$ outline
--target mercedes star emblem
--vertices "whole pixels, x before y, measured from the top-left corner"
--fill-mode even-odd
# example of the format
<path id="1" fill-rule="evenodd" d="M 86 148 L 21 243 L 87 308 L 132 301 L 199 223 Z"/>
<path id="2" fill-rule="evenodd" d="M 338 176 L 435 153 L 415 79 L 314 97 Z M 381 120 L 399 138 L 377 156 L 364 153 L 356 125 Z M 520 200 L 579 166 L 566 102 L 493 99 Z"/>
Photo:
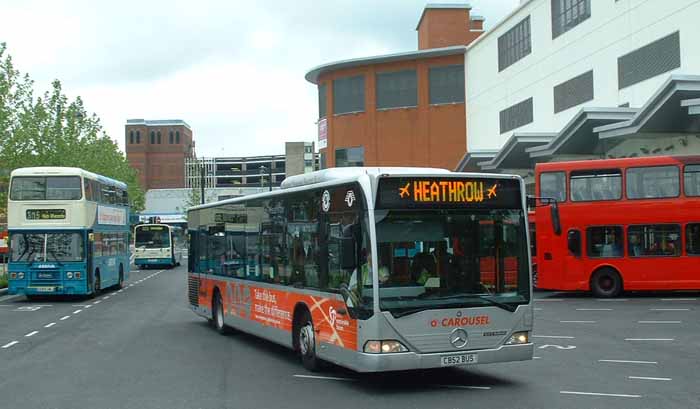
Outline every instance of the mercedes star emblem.
<path id="1" fill-rule="evenodd" d="M 466 331 L 460 328 L 457 328 L 451 333 L 450 338 L 450 342 L 454 347 L 458 348 L 462 348 L 466 346 L 468 342 L 468 336 Z"/>

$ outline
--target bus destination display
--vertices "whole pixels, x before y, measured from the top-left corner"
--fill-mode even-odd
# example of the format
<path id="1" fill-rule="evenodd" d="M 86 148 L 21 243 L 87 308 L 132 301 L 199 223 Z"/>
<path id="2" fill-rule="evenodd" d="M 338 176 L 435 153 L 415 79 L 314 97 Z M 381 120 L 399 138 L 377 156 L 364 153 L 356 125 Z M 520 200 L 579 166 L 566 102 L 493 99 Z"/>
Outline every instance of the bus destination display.
<path id="1" fill-rule="evenodd" d="M 495 208 L 517 208 L 521 207 L 520 185 L 518 180 L 512 179 L 469 178 L 424 178 L 391 177 L 380 179 L 379 183 L 377 207 L 385 209 L 408 208 L 451 208 L 468 206 L 472 207 Z"/>
<path id="2" fill-rule="evenodd" d="M 62 220 L 66 219 L 66 209 L 27 209 L 26 212 L 26 220 Z"/>

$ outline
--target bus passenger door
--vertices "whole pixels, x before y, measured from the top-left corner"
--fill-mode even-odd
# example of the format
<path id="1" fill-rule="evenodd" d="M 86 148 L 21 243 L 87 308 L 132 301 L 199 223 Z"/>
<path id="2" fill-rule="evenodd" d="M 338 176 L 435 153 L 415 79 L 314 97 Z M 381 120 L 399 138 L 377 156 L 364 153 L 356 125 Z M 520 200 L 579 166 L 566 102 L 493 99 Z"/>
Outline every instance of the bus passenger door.
<path id="1" fill-rule="evenodd" d="M 576 286 L 579 282 L 588 280 L 584 276 L 583 247 L 582 232 L 578 229 L 569 229 L 566 234 L 566 254 L 563 266 L 563 277 L 565 282 L 570 286 Z M 579 289 L 577 288 L 566 288 L 569 289 Z"/>

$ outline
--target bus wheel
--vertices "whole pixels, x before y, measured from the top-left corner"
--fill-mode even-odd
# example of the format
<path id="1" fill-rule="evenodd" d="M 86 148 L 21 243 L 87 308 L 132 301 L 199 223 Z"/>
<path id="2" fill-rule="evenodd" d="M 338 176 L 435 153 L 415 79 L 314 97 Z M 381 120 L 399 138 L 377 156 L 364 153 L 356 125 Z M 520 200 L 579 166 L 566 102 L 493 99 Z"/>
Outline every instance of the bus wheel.
<path id="1" fill-rule="evenodd" d="M 225 335 L 229 333 L 229 328 L 224 322 L 224 318 L 223 305 L 219 291 L 216 291 L 214 297 L 212 308 L 213 319 L 212 319 L 214 327 L 219 334 Z"/>
<path id="2" fill-rule="evenodd" d="M 299 350 L 303 366 L 310 371 L 315 372 L 321 370 L 321 360 L 317 357 L 315 349 L 315 335 L 313 323 L 310 313 L 306 310 L 301 313 L 297 326 Z"/>
<path id="3" fill-rule="evenodd" d="M 124 277 L 123 266 L 124 265 L 120 264 L 119 271 L 119 279 L 118 286 L 117 284 L 118 289 L 123 289 L 124 287 Z"/>
<path id="4" fill-rule="evenodd" d="M 592 275 L 590 285 L 592 293 L 597 297 L 604 298 L 609 298 L 618 296 L 621 292 L 623 287 L 622 279 L 617 271 L 611 268 L 603 268 L 598 270 Z"/>

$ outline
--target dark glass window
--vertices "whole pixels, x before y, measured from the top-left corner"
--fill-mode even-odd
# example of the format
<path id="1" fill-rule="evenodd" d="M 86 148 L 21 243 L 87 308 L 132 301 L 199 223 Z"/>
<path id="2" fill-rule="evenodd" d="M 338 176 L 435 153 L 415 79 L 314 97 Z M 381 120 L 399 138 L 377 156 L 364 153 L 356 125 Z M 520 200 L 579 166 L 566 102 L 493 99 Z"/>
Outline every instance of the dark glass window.
<path id="1" fill-rule="evenodd" d="M 321 151 L 319 160 L 320 162 L 320 169 L 326 169 L 327 167 L 327 162 L 326 153 Z"/>
<path id="2" fill-rule="evenodd" d="M 169 144 L 173 144 L 174 142 L 174 136 L 173 132 L 170 132 L 169 134 L 169 138 L 168 142 Z"/>
<path id="3" fill-rule="evenodd" d="M 621 89 L 680 67 L 681 66 L 680 45 L 680 36 L 678 31 L 674 33 L 649 44 L 618 58 L 618 87 Z"/>
<path id="4" fill-rule="evenodd" d="M 13 177 L 10 195 L 10 199 L 18 201 L 29 200 L 80 200 L 82 197 L 82 191 L 81 178 L 78 176 L 51 176 L 47 177 Z"/>
<path id="5" fill-rule="evenodd" d="M 616 200 L 621 199 L 622 195 L 622 175 L 620 169 L 608 169 L 604 170 L 578 171 L 571 172 L 570 180 L 571 201 L 593 201 Z"/>
<path id="6" fill-rule="evenodd" d="M 327 88 L 326 84 L 319 84 L 318 89 L 319 118 L 323 118 L 326 117 L 327 109 Z"/>
<path id="7" fill-rule="evenodd" d="M 335 154 L 336 164 L 335 162 L 336 167 L 350 167 L 357 166 L 359 167 L 364 166 L 364 147 L 354 147 L 350 148 L 346 148 L 336 149 Z"/>
<path id="8" fill-rule="evenodd" d="M 686 250 L 689 255 L 700 255 L 700 223 L 694 223 L 686 225 Z"/>
<path id="9" fill-rule="evenodd" d="M 454 65 L 439 67 L 431 67 L 429 70 L 429 104 L 437 104 L 463 103 L 465 99 L 465 80 L 464 65 Z"/>
<path id="10" fill-rule="evenodd" d="M 594 99 L 593 70 L 587 72 L 562 83 L 557 85 L 553 89 L 554 114 L 560 112 Z"/>
<path id="11" fill-rule="evenodd" d="M 680 190 L 680 174 L 678 166 L 658 166 L 656 167 L 630 168 L 626 172 L 626 187 L 627 197 L 631 199 L 660 198 L 678 197 Z"/>
<path id="12" fill-rule="evenodd" d="M 566 201 L 567 194 L 566 185 L 566 176 L 565 172 L 545 172 L 540 174 L 540 195 L 544 198 L 553 198 L 559 202 L 563 202 Z"/>
<path id="13" fill-rule="evenodd" d="M 136 143 L 139 144 L 140 144 L 140 131 L 136 131 Z"/>
<path id="14" fill-rule="evenodd" d="M 556 38 L 560 35 L 570 30 L 591 16 L 590 0 L 552 0 L 551 4 L 552 14 L 552 39 Z"/>
<path id="15" fill-rule="evenodd" d="M 587 244 L 588 256 L 597 258 L 616 257 L 622 257 L 623 253 L 623 236 L 622 227 L 616 226 L 599 226 L 595 227 L 587 228 Z"/>
<path id="16" fill-rule="evenodd" d="M 180 135 L 179 131 L 176 131 L 175 134 L 175 142 L 176 144 L 180 144 Z"/>
<path id="17" fill-rule="evenodd" d="M 376 74 L 376 88 L 377 108 L 381 109 L 405 107 L 415 107 L 417 104 L 417 75 L 414 69 L 400 71 L 379 73 Z"/>
<path id="18" fill-rule="evenodd" d="M 161 144 L 162 142 L 161 137 L 161 133 L 159 130 L 157 133 L 157 144 Z"/>
<path id="19" fill-rule="evenodd" d="M 131 130 L 129 134 L 130 140 L 129 144 L 134 144 L 134 132 L 132 131 Z"/>
<path id="20" fill-rule="evenodd" d="M 498 38 L 498 55 L 499 73 L 508 67 L 531 53 L 531 41 L 530 16 L 528 16 L 505 33 Z"/>
<path id="21" fill-rule="evenodd" d="M 681 252 L 681 226 L 669 224 L 667 225 L 650 225 L 630 226 L 628 229 L 628 253 L 631 257 L 650 256 L 680 256 Z"/>
<path id="22" fill-rule="evenodd" d="M 533 122 L 534 115 L 533 110 L 533 98 L 529 98 L 511 106 L 499 112 L 499 117 L 500 133 L 502 134 L 525 125 Z"/>
<path id="23" fill-rule="evenodd" d="M 700 196 L 700 165 L 687 165 L 684 170 L 684 188 L 686 196 Z"/>
<path id="24" fill-rule="evenodd" d="M 150 133 L 150 144 L 155 144 L 155 133 L 156 132 L 152 131 Z"/>
<path id="25" fill-rule="evenodd" d="M 365 109 L 365 79 L 363 75 L 351 77 L 340 78 L 333 81 L 333 96 L 334 114 L 338 114 L 358 112 L 363 112 Z"/>

